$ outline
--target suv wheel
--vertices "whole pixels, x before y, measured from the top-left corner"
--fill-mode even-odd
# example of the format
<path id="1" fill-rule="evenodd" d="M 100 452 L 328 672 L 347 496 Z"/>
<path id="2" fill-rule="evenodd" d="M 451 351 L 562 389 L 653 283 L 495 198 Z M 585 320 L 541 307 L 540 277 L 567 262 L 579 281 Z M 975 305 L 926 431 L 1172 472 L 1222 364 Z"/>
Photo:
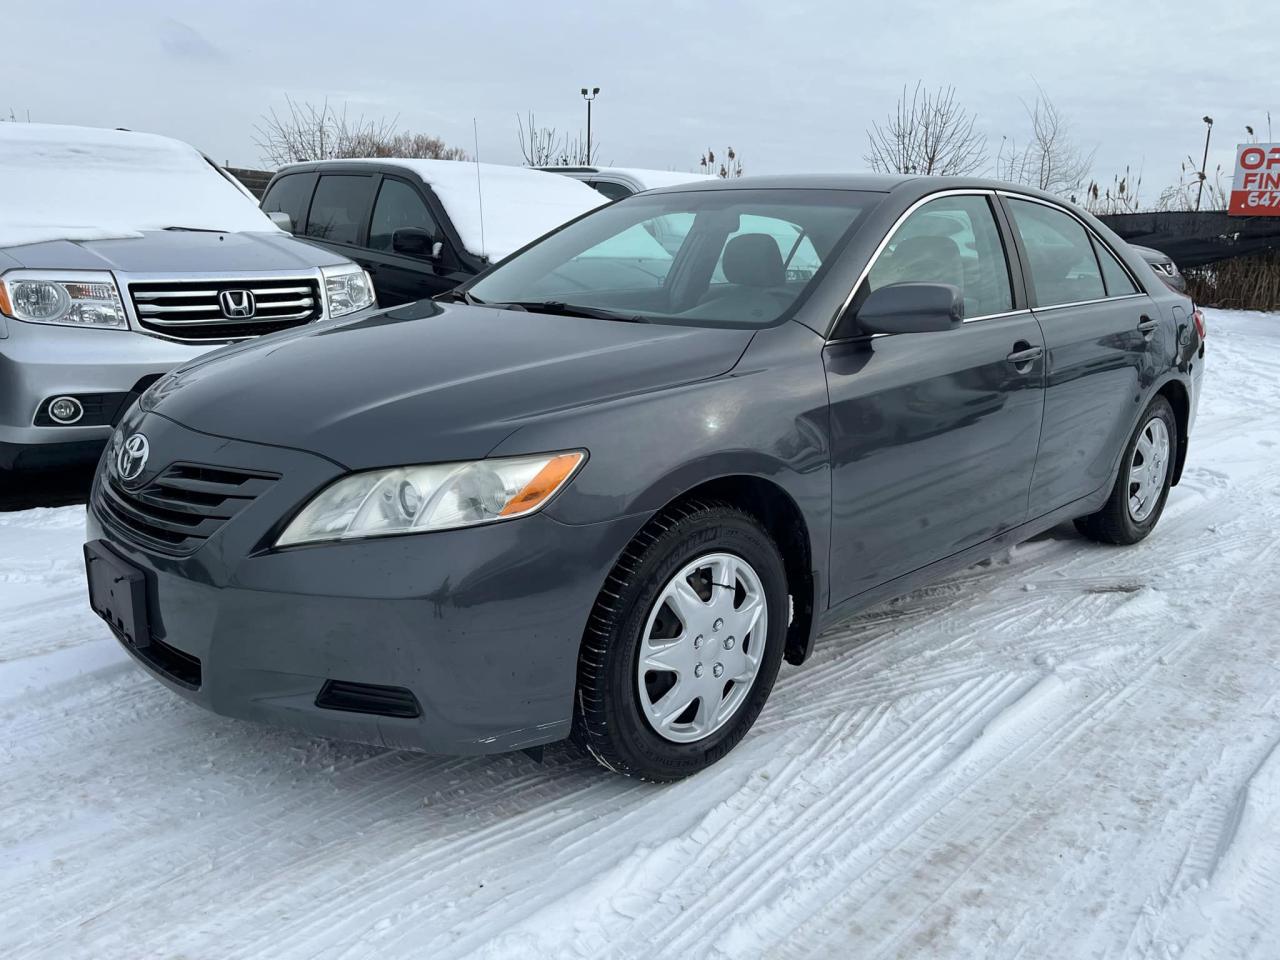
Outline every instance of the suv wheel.
<path id="1" fill-rule="evenodd" d="M 788 597 L 783 559 L 769 535 L 754 518 L 731 505 L 693 501 L 658 515 L 635 537 L 611 573 L 597 601 L 580 654 L 574 736 L 601 764 L 616 772 L 656 781 L 677 780 L 707 767 L 729 752 L 752 726 L 771 690 L 781 662 L 787 624 Z"/>

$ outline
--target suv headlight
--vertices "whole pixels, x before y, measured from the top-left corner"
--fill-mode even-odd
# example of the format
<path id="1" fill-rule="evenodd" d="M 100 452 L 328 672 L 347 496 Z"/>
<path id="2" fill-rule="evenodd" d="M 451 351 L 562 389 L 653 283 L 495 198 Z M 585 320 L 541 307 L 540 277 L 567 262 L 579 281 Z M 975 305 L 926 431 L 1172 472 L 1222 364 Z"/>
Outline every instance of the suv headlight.
<path id="1" fill-rule="evenodd" d="M 13 270 L 0 277 L 0 312 L 17 320 L 34 323 L 113 329 L 127 329 L 127 320 L 117 285 L 110 272 Z"/>
<path id="2" fill-rule="evenodd" d="M 375 305 L 376 300 L 371 279 L 365 270 L 356 264 L 322 268 L 329 317 L 339 317 Z"/>
<path id="3" fill-rule="evenodd" d="M 587 457 L 583 451 L 568 452 L 454 463 L 403 467 L 362 472 L 336 480 L 310 500 L 279 537 L 275 546 L 460 528 L 525 516 L 538 510 L 568 482 Z"/>

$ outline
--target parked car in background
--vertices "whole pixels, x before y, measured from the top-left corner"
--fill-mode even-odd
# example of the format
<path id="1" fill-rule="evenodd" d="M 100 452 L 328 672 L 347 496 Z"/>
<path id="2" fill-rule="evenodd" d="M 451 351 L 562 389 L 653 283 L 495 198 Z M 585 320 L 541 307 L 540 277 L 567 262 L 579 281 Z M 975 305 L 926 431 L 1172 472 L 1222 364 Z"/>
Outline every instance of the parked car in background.
<path id="1" fill-rule="evenodd" d="M 487 266 L 604 202 L 603 198 L 584 185 L 527 168 L 460 161 L 380 158 L 325 161 L 284 166 L 263 193 L 262 210 L 274 215 L 287 215 L 294 235 L 359 262 L 371 275 L 380 303 L 386 306 L 414 301 L 441 293 L 475 276 Z"/>
<path id="2" fill-rule="evenodd" d="M 1152 248 L 1135 244 L 1129 244 L 1164 282 L 1178 292 L 1186 292 L 1187 287 L 1185 277 L 1181 274 L 1172 258 L 1162 252 Z"/>
<path id="3" fill-rule="evenodd" d="M 88 520 L 90 602 L 136 659 L 171 689 L 218 713 L 296 727 L 317 735 L 444 753 L 485 753 L 534 747 L 572 735 L 609 770 L 660 781 L 693 774 L 729 753 L 761 713 L 783 658 L 799 665 L 831 623 L 1072 519 L 1090 539 L 1131 545 L 1151 533 L 1182 470 L 1204 370 L 1203 318 L 1097 219 L 1031 188 L 957 177 L 859 176 L 750 178 L 648 191 L 585 215 L 440 298 L 247 345 L 192 363 L 152 387 L 122 424 L 96 478 Z M 155 497 L 193 470 L 211 478 L 175 517 Z M 656 219 L 687 224 L 682 245 L 668 257 L 645 227 Z M 626 273 L 601 268 L 636 248 L 650 250 L 653 269 Z M 813 271 L 789 273 L 792 234 L 809 240 Z"/>
<path id="4" fill-rule="evenodd" d="M 586 183 L 611 201 L 652 189 L 674 186 L 689 182 L 710 181 L 716 178 L 708 174 L 687 173 L 631 168 L 584 166 L 546 166 L 538 169 L 563 175 Z"/>
<path id="5" fill-rule="evenodd" d="M 375 302 L 365 272 L 348 258 L 293 239 L 262 213 L 242 186 L 187 143 L 146 133 L 30 123 L 0 123 L 0 470 L 96 459 L 114 424 L 136 396 L 164 372 L 216 346 L 368 308 Z"/>

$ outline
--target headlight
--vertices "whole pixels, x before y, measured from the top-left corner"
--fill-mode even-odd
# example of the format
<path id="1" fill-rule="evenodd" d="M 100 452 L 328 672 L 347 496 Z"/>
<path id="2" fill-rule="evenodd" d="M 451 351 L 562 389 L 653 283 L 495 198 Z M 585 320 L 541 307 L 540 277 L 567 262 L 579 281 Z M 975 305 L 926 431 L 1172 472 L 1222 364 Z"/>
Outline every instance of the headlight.
<path id="1" fill-rule="evenodd" d="M 339 317 L 375 305 L 376 300 L 371 280 L 366 271 L 358 265 L 353 264 L 348 266 L 329 267 L 322 268 L 329 317 Z"/>
<path id="2" fill-rule="evenodd" d="M 104 272 L 14 270 L 7 273 L 0 280 L 0 313 L 25 322 L 112 329 L 127 329 L 127 320 L 117 286 L 111 274 Z"/>
<path id="3" fill-rule="evenodd" d="M 583 451 L 432 465 L 412 466 L 363 472 L 339 479 L 317 494 L 279 536 L 276 546 L 288 546 L 303 543 L 460 528 L 523 516 L 540 509 L 573 475 L 586 458 Z"/>

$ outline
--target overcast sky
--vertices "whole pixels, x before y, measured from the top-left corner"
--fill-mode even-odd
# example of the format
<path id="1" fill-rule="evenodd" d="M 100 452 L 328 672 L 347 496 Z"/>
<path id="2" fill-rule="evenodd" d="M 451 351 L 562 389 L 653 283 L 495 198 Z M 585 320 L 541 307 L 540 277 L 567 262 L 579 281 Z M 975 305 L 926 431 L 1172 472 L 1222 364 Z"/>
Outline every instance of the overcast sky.
<path id="1" fill-rule="evenodd" d="M 350 115 L 395 118 L 406 129 L 434 134 L 472 151 L 472 118 L 478 123 L 481 160 L 519 163 L 515 115 L 535 110 L 539 123 L 575 134 L 586 125 L 580 86 L 600 86 L 592 124 L 603 164 L 694 170 L 702 149 L 734 146 L 751 174 L 865 169 L 866 128 L 892 110 L 903 83 L 952 84 L 996 152 L 1002 136 L 1026 138 L 1024 105 L 1041 85 L 1071 123 L 1078 141 L 1096 152 L 1093 176 L 1105 184 L 1127 164 L 1142 173 L 1146 200 L 1178 177 L 1180 160 L 1203 149 L 1204 113 L 1216 118 L 1211 161 L 1229 169 L 1247 123 L 1266 139 L 1266 109 L 1276 110 L 1276 139 L 1280 139 L 1280 41 L 1255 4 L 1193 0 L 1070 2 L 1063 0 L 935 0 L 719 2 L 448 2 L 322 3 L 128 0 L 15 4 L 5 10 L 5 51 L 0 57 L 0 109 L 39 121 L 127 127 L 180 137 L 231 165 L 260 165 L 253 130 L 262 113 L 294 100 L 346 104 Z"/>

